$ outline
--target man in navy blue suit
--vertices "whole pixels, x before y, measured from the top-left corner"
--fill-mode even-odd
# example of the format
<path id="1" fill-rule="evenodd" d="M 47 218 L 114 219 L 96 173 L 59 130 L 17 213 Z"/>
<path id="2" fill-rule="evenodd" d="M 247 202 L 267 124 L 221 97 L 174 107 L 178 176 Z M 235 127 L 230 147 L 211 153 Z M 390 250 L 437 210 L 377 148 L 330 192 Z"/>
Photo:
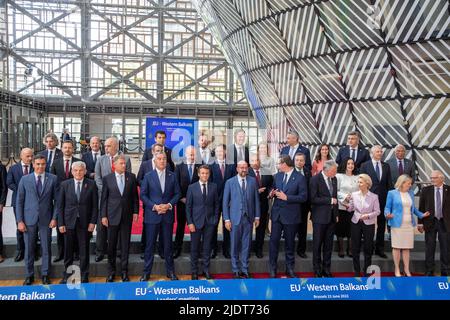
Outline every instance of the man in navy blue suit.
<path id="1" fill-rule="evenodd" d="M 347 146 L 340 148 L 336 157 L 336 161 L 339 165 L 344 158 L 351 157 L 354 161 L 356 168 L 356 172 L 359 172 L 359 167 L 360 169 L 362 163 L 370 160 L 370 156 L 368 151 L 364 148 L 359 145 L 360 139 L 360 133 L 356 131 L 352 131 L 348 133 L 347 142 Z"/>
<path id="2" fill-rule="evenodd" d="M 20 181 L 24 175 L 27 175 L 33 171 L 32 161 L 33 157 L 33 150 L 29 148 L 25 148 L 21 150 L 20 157 L 21 161 L 11 166 L 7 174 L 7 187 L 13 191 L 11 201 L 11 205 L 13 209 L 16 219 L 16 223 L 17 225 L 16 201 L 18 188 Z M 14 261 L 19 262 L 23 260 L 24 258 L 25 251 L 24 234 L 17 229 L 16 233 L 17 241 L 17 252 Z M 36 245 L 37 251 L 34 258 L 38 257 L 38 249 Z M 36 241 L 37 244 L 37 238 Z"/>
<path id="3" fill-rule="evenodd" d="M 216 183 L 208 182 L 210 175 L 210 168 L 206 165 L 201 165 L 198 170 L 198 175 L 199 179 L 198 183 L 193 183 L 188 187 L 186 199 L 186 216 L 189 229 L 191 233 L 191 266 L 192 280 L 198 280 L 198 262 L 200 247 L 200 242 L 203 238 L 202 258 L 203 260 L 203 272 L 207 280 L 212 278 L 209 272 L 212 238 L 217 226 L 219 215 L 219 200 Z"/>
<path id="4" fill-rule="evenodd" d="M 288 154 L 280 157 L 279 166 L 280 171 L 275 175 L 273 187 L 268 197 L 275 198 L 271 213 L 272 228 L 271 229 L 269 257 L 270 265 L 270 277 L 275 279 L 277 271 L 278 250 L 282 232 L 284 232 L 285 242 L 286 266 L 286 275 L 291 278 L 296 278 L 294 270 L 295 266 L 295 238 L 301 218 L 300 212 L 301 204 L 307 201 L 308 195 L 306 181 L 305 177 L 297 172 L 294 168 L 294 163 Z"/>
<path id="5" fill-rule="evenodd" d="M 152 269 L 154 257 L 153 252 L 159 230 L 162 231 L 161 238 L 163 242 L 164 252 L 166 265 L 167 277 L 172 280 L 178 280 L 174 267 L 172 247 L 172 234 L 174 219 L 174 208 L 181 195 L 179 184 L 174 173 L 167 169 L 167 155 L 164 153 L 160 153 L 155 156 L 155 163 L 156 169 L 146 175 L 141 185 L 141 199 L 146 209 L 144 222 L 146 225 L 146 235 L 147 241 L 145 251 L 145 262 L 143 274 L 140 281 L 149 281 Z"/>
<path id="6" fill-rule="evenodd" d="M 100 149 L 100 138 L 96 136 L 94 136 L 90 138 L 90 151 L 85 152 L 81 155 L 81 159 L 86 165 L 87 174 L 86 174 L 88 178 L 93 179 L 95 179 L 95 166 L 97 161 L 103 154 Z"/>
<path id="7" fill-rule="evenodd" d="M 381 212 L 384 212 L 384 208 L 386 204 L 387 195 L 389 190 L 393 189 L 391 175 L 391 171 L 389 165 L 381 160 L 383 156 L 382 146 L 376 145 L 371 148 L 371 160 L 364 162 L 361 166 L 360 173 L 368 174 L 372 180 L 372 186 L 370 191 L 378 195 Z M 384 251 L 384 247 L 386 224 L 386 219 L 384 213 L 377 216 L 377 226 L 375 248 L 375 254 L 383 258 L 388 258 Z"/>
<path id="8" fill-rule="evenodd" d="M 293 159 L 294 161 L 295 154 L 300 153 L 304 154 L 306 159 L 306 163 L 305 165 L 308 170 L 312 170 L 312 166 L 310 154 L 310 150 L 308 148 L 304 147 L 299 144 L 299 136 L 297 132 L 293 131 L 292 131 L 287 134 L 287 140 L 288 146 L 282 148 L 280 155 L 289 155 L 292 161 Z"/>
<path id="9" fill-rule="evenodd" d="M 231 257 L 233 277 L 236 279 L 241 277 L 244 278 L 251 278 L 248 270 L 253 224 L 258 228 L 260 217 L 260 208 L 258 188 L 255 178 L 248 176 L 248 164 L 244 159 L 237 163 L 237 175 L 226 182 L 223 197 L 223 216 L 226 229 L 230 231 L 231 241 Z"/>
<path id="10" fill-rule="evenodd" d="M 315 277 L 332 277 L 331 270 L 331 259 L 335 226 L 338 221 L 337 183 L 336 175 L 337 171 L 337 164 L 334 160 L 329 160 L 324 163 L 323 171 L 314 176 L 310 180 L 310 197 L 312 208 L 311 212 L 313 225 L 313 266 Z M 323 260 L 322 257 L 322 248 L 323 250 Z"/>
<path id="11" fill-rule="evenodd" d="M 58 137 L 53 133 L 48 133 L 44 138 L 44 143 L 46 146 L 46 150 L 43 151 L 39 153 L 39 155 L 43 155 L 47 161 L 45 170 L 46 172 L 50 172 L 52 166 L 54 161 L 55 160 L 63 157 L 63 152 L 59 149 L 57 147 L 59 143 L 58 141 Z"/>
<path id="12" fill-rule="evenodd" d="M 226 154 L 226 145 L 222 144 L 218 144 L 215 149 L 215 161 L 210 166 L 211 170 L 211 174 L 210 181 L 215 183 L 217 186 L 219 197 L 220 207 L 219 212 L 222 213 L 223 211 L 222 207 L 223 193 L 224 187 L 227 180 L 236 175 L 236 166 L 232 163 L 227 163 Z M 223 233 L 222 252 L 224 257 L 230 260 L 230 235 L 229 231 L 225 228 L 225 224 L 223 222 Z M 215 258 L 217 255 L 217 238 L 218 230 L 217 226 L 213 236 L 212 251 L 211 258 Z"/>

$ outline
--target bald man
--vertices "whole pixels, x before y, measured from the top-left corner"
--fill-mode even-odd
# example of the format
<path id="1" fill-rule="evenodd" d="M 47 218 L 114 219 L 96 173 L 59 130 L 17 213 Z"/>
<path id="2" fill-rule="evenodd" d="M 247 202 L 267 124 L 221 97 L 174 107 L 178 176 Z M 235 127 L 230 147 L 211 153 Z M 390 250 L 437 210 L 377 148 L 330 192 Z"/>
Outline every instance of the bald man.
<path id="1" fill-rule="evenodd" d="M 33 156 L 33 150 L 29 148 L 25 148 L 21 150 L 20 157 L 21 161 L 17 163 L 10 167 L 7 177 L 6 181 L 7 187 L 13 191 L 11 203 L 16 217 L 16 222 L 17 224 L 16 208 L 16 204 L 17 192 L 20 180 L 23 176 L 33 172 L 32 162 Z M 23 261 L 24 257 L 24 253 L 25 248 L 24 239 L 24 234 L 17 229 L 16 233 L 17 241 L 17 252 L 15 258 L 15 262 Z M 37 253 L 34 258 L 38 257 Z"/>

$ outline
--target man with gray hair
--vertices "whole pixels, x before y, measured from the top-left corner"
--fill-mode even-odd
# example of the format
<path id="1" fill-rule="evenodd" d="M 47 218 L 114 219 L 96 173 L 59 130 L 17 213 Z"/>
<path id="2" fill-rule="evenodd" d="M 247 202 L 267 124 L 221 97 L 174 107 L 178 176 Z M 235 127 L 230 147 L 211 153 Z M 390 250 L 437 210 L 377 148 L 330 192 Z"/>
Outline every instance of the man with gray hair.
<path id="1" fill-rule="evenodd" d="M 386 163 L 382 161 L 383 153 L 383 148 L 379 145 L 375 145 L 370 149 L 371 156 L 371 160 L 367 161 L 361 165 L 360 173 L 368 174 L 372 180 L 372 186 L 370 191 L 378 195 L 381 212 L 384 212 L 388 191 L 393 189 L 390 166 Z M 385 234 L 386 226 L 386 219 L 384 213 L 377 216 L 377 225 L 375 249 L 375 254 L 383 258 L 388 258 L 384 251 Z"/>
<path id="2" fill-rule="evenodd" d="M 69 269 L 73 264 L 74 246 L 78 244 L 80 260 L 81 278 L 82 283 L 88 283 L 89 267 L 89 242 L 91 233 L 93 232 L 98 218 L 98 193 L 95 181 L 85 178 L 86 172 L 86 166 L 84 162 L 80 161 L 72 162 L 71 168 L 72 178 L 64 181 L 60 184 L 57 204 L 58 216 L 57 220 L 60 233 L 64 235 L 65 240 L 64 257 L 64 269 L 63 278 L 59 284 L 66 284 L 71 274 Z"/>
<path id="3" fill-rule="evenodd" d="M 310 154 L 310 150 L 307 148 L 300 145 L 299 141 L 299 137 L 298 133 L 294 131 L 290 131 L 287 135 L 287 144 L 289 145 L 281 149 L 280 155 L 289 155 L 292 160 L 294 160 L 295 156 L 297 153 L 301 153 L 305 155 L 305 159 L 306 161 L 305 166 L 310 172 L 312 168 L 312 166 Z"/>
<path id="4" fill-rule="evenodd" d="M 63 157 L 63 152 L 59 149 L 57 147 L 59 143 L 58 141 L 58 137 L 53 133 L 49 133 L 44 136 L 43 142 L 46 146 L 46 150 L 43 151 L 39 153 L 39 155 L 43 155 L 46 159 L 46 166 L 45 170 L 46 172 L 50 172 L 51 167 L 54 161 L 55 160 Z"/>
<path id="5" fill-rule="evenodd" d="M 441 276 L 448 277 L 450 258 L 450 187 L 444 183 L 445 179 L 443 173 L 437 170 L 433 170 L 430 177 L 432 185 L 425 187 L 421 190 L 419 205 L 419 210 L 423 212 L 427 211 L 431 213 L 427 218 L 419 219 L 418 229 L 422 234 L 425 230 L 426 253 L 425 255 L 426 265 L 426 276 L 434 276 L 435 261 L 436 237 L 438 238 L 440 247 L 440 266 Z"/>
<path id="6" fill-rule="evenodd" d="M 101 195 L 103 183 L 103 178 L 108 175 L 115 172 L 113 157 L 123 153 L 119 149 L 119 140 L 115 137 L 109 137 L 105 142 L 105 155 L 101 156 L 98 160 L 95 167 L 95 181 L 97 185 L 99 195 L 99 199 L 101 199 Z M 107 230 L 99 220 L 97 223 L 96 248 L 96 257 L 94 261 L 99 262 L 103 260 L 107 250 Z M 131 173 L 131 162 L 129 157 L 125 155 L 126 159 L 126 172 Z"/>
<path id="7" fill-rule="evenodd" d="M 413 162 L 410 160 L 405 158 L 406 152 L 406 148 L 402 144 L 398 144 L 395 148 L 395 156 L 391 158 L 386 162 L 389 166 L 391 175 L 392 185 L 396 185 L 395 184 L 399 176 L 403 174 L 408 174 L 415 182 L 415 170 Z"/>
<path id="8" fill-rule="evenodd" d="M 337 171 L 337 164 L 334 160 L 329 160 L 324 163 L 323 171 L 316 175 L 310 178 L 310 184 L 311 217 L 313 224 L 313 265 L 315 277 L 332 277 L 331 270 L 331 261 L 333 242 L 333 238 L 336 224 L 338 221 L 337 183 L 336 175 Z M 323 251 L 323 261 L 322 258 L 322 249 Z"/>

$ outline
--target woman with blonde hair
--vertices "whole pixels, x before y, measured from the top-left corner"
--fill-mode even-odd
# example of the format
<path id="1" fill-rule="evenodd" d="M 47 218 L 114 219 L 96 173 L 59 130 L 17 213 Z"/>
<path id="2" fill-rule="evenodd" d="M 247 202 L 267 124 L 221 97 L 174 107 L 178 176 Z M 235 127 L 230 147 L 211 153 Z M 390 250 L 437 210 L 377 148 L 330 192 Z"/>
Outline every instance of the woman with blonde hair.
<path id="1" fill-rule="evenodd" d="M 395 277 L 401 277 L 400 266 L 400 259 L 402 256 L 405 275 L 411 277 L 409 266 L 410 251 L 414 246 L 414 230 L 416 223 L 413 214 L 420 218 L 424 218 L 430 215 L 428 211 L 424 213 L 420 212 L 415 206 L 414 201 L 414 194 L 411 189 L 412 183 L 412 179 L 409 175 L 403 174 L 396 180 L 395 189 L 388 192 L 387 200 L 384 212 L 386 218 L 391 229 L 391 241 L 392 251 L 395 268 Z"/>

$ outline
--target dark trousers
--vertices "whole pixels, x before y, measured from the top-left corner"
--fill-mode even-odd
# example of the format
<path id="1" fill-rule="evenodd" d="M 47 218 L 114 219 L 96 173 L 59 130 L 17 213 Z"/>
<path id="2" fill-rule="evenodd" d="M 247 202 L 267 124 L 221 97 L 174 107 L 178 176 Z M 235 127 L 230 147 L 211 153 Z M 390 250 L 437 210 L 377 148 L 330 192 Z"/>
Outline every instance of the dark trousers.
<path id="1" fill-rule="evenodd" d="M 377 225 L 376 236 L 375 251 L 377 252 L 384 253 L 384 246 L 385 242 L 384 240 L 385 236 L 386 224 L 386 219 L 384 213 L 383 215 L 384 209 L 384 205 L 382 206 L 381 202 L 380 204 L 381 213 L 377 218 Z"/>
<path id="2" fill-rule="evenodd" d="M 271 234 L 269 244 L 269 260 L 271 271 L 276 272 L 277 268 L 278 255 L 279 249 L 279 245 L 281 238 L 282 233 L 284 233 L 285 247 L 286 271 L 294 271 L 295 263 L 295 236 L 298 229 L 298 224 L 283 224 L 279 221 L 272 221 Z"/>
<path id="3" fill-rule="evenodd" d="M 146 241 L 144 269 L 144 274 L 151 274 L 154 258 L 154 250 L 156 245 L 156 241 L 158 234 L 161 230 L 160 238 L 160 242 L 162 239 L 164 252 L 166 266 L 166 270 L 168 274 L 175 273 L 174 268 L 172 242 L 172 236 L 173 224 L 161 222 L 157 224 L 146 224 Z"/>
<path id="4" fill-rule="evenodd" d="M 225 254 L 226 253 L 230 254 L 230 242 L 231 244 L 230 237 L 230 232 L 225 228 L 225 224 L 223 220 L 223 226 L 222 224 L 223 231 L 222 229 L 223 233 L 222 252 Z M 218 238 L 218 226 L 219 222 L 218 222 L 213 236 L 213 240 L 212 249 L 214 250 L 218 250 L 218 246 L 217 242 Z"/>
<path id="5" fill-rule="evenodd" d="M 146 225 L 147 224 L 143 223 L 143 227 L 141 237 L 141 249 L 143 253 L 145 252 L 146 242 L 147 244 L 146 237 Z M 163 252 L 163 246 L 162 241 L 158 240 L 158 252 L 161 255 Z M 145 221 L 145 206 L 143 209 L 144 214 L 143 221 Z M 160 233 L 161 234 L 161 230 L 160 232 L 158 235 L 158 239 L 159 239 L 159 235 Z"/>
<path id="6" fill-rule="evenodd" d="M 89 272 L 89 245 L 90 237 L 91 233 L 89 232 L 87 227 L 81 227 L 80 222 L 78 217 L 74 229 L 66 229 L 66 233 L 64 234 L 65 240 L 64 260 L 65 272 L 67 273 L 68 268 L 73 264 L 73 257 L 75 248 L 75 244 L 78 243 L 80 258 L 80 268 L 82 277 L 88 276 Z"/>
<path id="7" fill-rule="evenodd" d="M 334 233 L 336 224 L 333 221 L 327 224 L 323 224 L 313 223 L 313 264 L 314 272 L 318 272 L 325 271 L 330 272 L 331 265 L 331 261 L 333 242 Z M 323 252 L 323 260 L 322 257 L 322 250 Z"/>
<path id="8" fill-rule="evenodd" d="M 301 253 L 305 253 L 306 251 L 307 237 L 308 217 L 309 211 L 306 207 L 305 210 L 302 206 L 301 213 L 301 222 L 298 226 L 297 232 L 298 234 L 298 239 L 297 252 Z"/>
<path id="9" fill-rule="evenodd" d="M 43 225 L 39 225 L 39 221 L 38 223 L 32 226 L 26 226 L 27 230 L 24 234 L 25 248 L 25 256 L 26 276 L 29 277 L 34 276 L 34 267 L 36 244 L 36 240 L 39 232 L 39 234 L 41 241 L 41 245 L 42 261 L 41 272 L 42 276 L 48 276 L 50 271 L 51 263 L 51 235 L 52 229 L 48 228 L 48 224 Z"/>
<path id="10" fill-rule="evenodd" d="M 363 240 L 364 248 L 364 268 L 362 272 L 367 273 L 367 269 L 372 263 L 373 244 L 373 240 L 375 232 L 375 225 L 366 225 L 364 222 L 360 221 L 356 224 L 351 222 L 351 236 L 352 250 L 353 260 L 354 272 L 360 272 L 360 259 L 361 243 Z"/>
<path id="11" fill-rule="evenodd" d="M 17 245 L 17 251 L 20 252 L 24 252 L 25 250 L 24 234 L 17 229 L 16 231 Z M 16 210 L 14 206 L 13 208 L 16 219 L 16 226 L 17 224 L 17 217 L 15 212 Z"/>
<path id="12" fill-rule="evenodd" d="M 176 211 L 177 221 L 176 233 L 174 246 L 175 250 L 181 249 L 183 244 L 184 235 L 186 223 L 186 207 L 184 203 L 180 201 L 180 202 L 177 203 L 177 207 Z"/>
<path id="13" fill-rule="evenodd" d="M 258 226 L 255 230 L 255 242 L 254 249 L 255 253 L 262 253 L 263 251 L 263 247 L 265 235 L 267 224 L 268 212 L 261 212 L 260 222 Z"/>
<path id="14" fill-rule="evenodd" d="M 438 221 L 435 217 L 433 229 L 425 233 L 426 251 L 426 272 L 434 272 L 435 264 L 436 237 L 438 238 L 440 247 L 440 262 L 441 264 L 440 269 L 441 273 L 447 273 L 447 275 L 449 271 L 450 239 L 450 234 L 445 225 L 443 219 L 439 220 Z"/>
<path id="15" fill-rule="evenodd" d="M 121 252 L 120 258 L 121 264 L 121 272 L 128 272 L 128 266 L 129 250 L 131 235 L 131 231 L 132 225 L 125 223 L 118 224 L 120 225 L 114 226 L 109 225 L 107 229 L 108 235 L 108 245 L 107 249 L 108 253 L 108 266 L 109 274 L 114 274 L 116 270 L 116 266 L 117 248 L 118 242 Z"/>
<path id="16" fill-rule="evenodd" d="M 3 244 L 4 246 L 3 242 L 2 227 L 2 221 L 3 213 L 0 212 L 0 255 L 3 255 Z"/>
<path id="17" fill-rule="evenodd" d="M 216 229 L 216 225 L 210 225 L 206 224 L 200 229 L 196 227 L 196 232 L 191 233 L 191 274 L 198 274 L 198 262 L 200 254 L 200 250 L 202 250 L 203 272 L 209 272 L 210 258 L 212 246 L 211 245 L 214 232 Z M 201 241 L 203 238 L 203 242 L 201 247 Z"/>

